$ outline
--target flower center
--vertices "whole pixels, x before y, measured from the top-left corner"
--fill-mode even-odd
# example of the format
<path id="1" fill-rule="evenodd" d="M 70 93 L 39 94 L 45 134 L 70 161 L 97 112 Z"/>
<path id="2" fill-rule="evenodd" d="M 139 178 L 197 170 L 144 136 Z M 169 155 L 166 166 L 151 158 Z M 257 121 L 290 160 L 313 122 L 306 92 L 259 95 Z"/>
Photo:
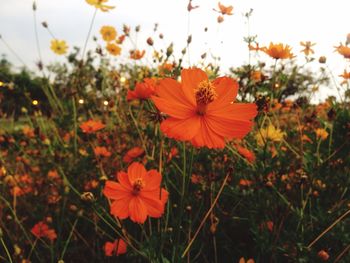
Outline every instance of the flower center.
<path id="1" fill-rule="evenodd" d="M 197 87 L 194 91 L 197 105 L 197 113 L 200 115 L 204 115 L 206 111 L 207 105 L 215 100 L 218 96 L 215 90 L 215 88 L 210 81 L 206 80 L 200 82 Z"/>
<path id="2" fill-rule="evenodd" d="M 132 194 L 134 195 L 138 195 L 141 190 L 143 189 L 144 185 L 144 183 L 142 179 L 140 178 L 138 179 L 137 179 L 134 181 Z"/>

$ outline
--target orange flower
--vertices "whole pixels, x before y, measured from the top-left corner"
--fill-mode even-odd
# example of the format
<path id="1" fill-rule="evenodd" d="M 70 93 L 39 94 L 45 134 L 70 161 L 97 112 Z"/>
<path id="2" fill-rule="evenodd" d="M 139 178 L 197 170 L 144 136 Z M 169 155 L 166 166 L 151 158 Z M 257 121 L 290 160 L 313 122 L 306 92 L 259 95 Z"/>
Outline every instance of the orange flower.
<path id="1" fill-rule="evenodd" d="M 50 240 L 51 241 L 55 240 L 57 237 L 57 235 L 54 229 L 49 229 L 48 225 L 42 221 L 41 221 L 32 227 L 31 232 L 37 238 L 46 238 Z"/>
<path id="2" fill-rule="evenodd" d="M 89 133 L 87 134 L 93 133 L 104 128 L 105 126 L 101 121 L 97 120 L 98 121 L 92 120 L 88 120 L 80 125 L 81 130 L 85 133 Z"/>
<path id="3" fill-rule="evenodd" d="M 291 48 L 288 44 L 284 45 L 281 43 L 275 44 L 271 42 L 268 48 L 266 47 L 261 48 L 261 50 L 271 57 L 275 59 L 284 59 L 293 58 L 294 56 L 291 52 Z"/>
<path id="4" fill-rule="evenodd" d="M 248 160 L 251 164 L 252 163 L 255 161 L 255 157 L 256 158 L 254 153 L 248 149 L 240 146 L 236 146 L 237 148 L 238 153 Z"/>
<path id="5" fill-rule="evenodd" d="M 300 45 L 304 47 L 304 49 L 300 52 L 302 52 L 307 56 L 311 54 L 314 54 L 314 50 L 313 50 L 310 48 L 316 44 L 314 43 L 309 42 L 311 41 L 307 41 L 305 42 L 300 42 Z"/>
<path id="6" fill-rule="evenodd" d="M 248 259 L 247 262 L 244 257 L 242 257 L 239 259 L 239 263 L 254 263 L 256 262 L 252 259 Z"/>
<path id="7" fill-rule="evenodd" d="M 113 242 L 106 242 L 104 246 L 105 255 L 107 256 L 111 256 L 115 255 L 118 256 L 127 252 L 127 245 L 122 239 L 118 239 Z"/>
<path id="8" fill-rule="evenodd" d="M 232 10 L 233 12 L 233 6 L 226 6 L 222 5 L 219 1 L 218 5 L 219 9 L 219 12 L 223 15 L 233 15 Z"/>
<path id="9" fill-rule="evenodd" d="M 258 43 L 255 43 L 255 48 L 254 46 L 250 44 L 248 45 L 249 51 L 262 51 L 263 49 L 263 47 L 260 47 Z"/>
<path id="10" fill-rule="evenodd" d="M 175 66 L 171 63 L 163 63 L 162 65 L 158 66 L 158 70 L 160 75 L 163 75 L 171 73 L 174 67 Z"/>
<path id="11" fill-rule="evenodd" d="M 317 130 L 316 128 L 315 134 L 316 132 L 316 137 L 322 140 L 328 139 L 327 138 L 329 134 L 328 133 L 325 129 L 319 128 Z"/>
<path id="12" fill-rule="evenodd" d="M 94 152 L 96 156 L 110 157 L 111 156 L 111 152 L 108 151 L 106 147 L 102 146 L 103 147 L 98 146 L 94 148 Z"/>
<path id="13" fill-rule="evenodd" d="M 330 259 L 329 253 L 328 253 L 324 250 L 320 250 L 318 253 L 318 257 L 323 261 L 328 261 L 329 257 Z"/>
<path id="14" fill-rule="evenodd" d="M 145 50 L 142 51 L 138 50 L 131 50 L 130 53 L 130 58 L 135 60 L 139 60 L 139 59 L 143 58 L 143 57 L 145 54 Z"/>
<path id="15" fill-rule="evenodd" d="M 344 58 L 350 59 L 350 47 L 346 46 L 345 46 L 342 44 L 341 43 L 338 47 L 334 47 L 336 48 L 335 52 L 336 50 L 339 54 L 344 56 Z"/>
<path id="16" fill-rule="evenodd" d="M 100 28 L 100 33 L 102 36 L 103 40 L 109 42 L 109 41 L 113 41 L 116 37 L 117 36 L 117 32 L 113 26 L 104 26 Z"/>
<path id="17" fill-rule="evenodd" d="M 121 54 L 121 48 L 117 45 L 112 43 L 108 43 L 106 47 L 107 51 L 112 55 L 115 56 L 117 56 Z"/>
<path id="18" fill-rule="evenodd" d="M 118 182 L 107 181 L 103 192 L 106 197 L 112 199 L 113 201 L 111 205 L 111 214 L 121 219 L 126 219 L 128 216 L 133 222 L 140 223 L 144 223 L 148 216 L 155 218 L 161 217 L 164 212 L 164 207 L 168 197 L 168 193 L 165 189 L 160 187 L 162 176 L 155 170 L 146 171 L 145 167 L 142 164 L 134 162 L 128 168 L 128 173 L 120 172 L 117 174 Z"/>
<path id="19" fill-rule="evenodd" d="M 136 158 L 142 155 L 143 153 L 144 155 L 144 149 L 143 149 L 139 147 L 135 147 L 131 149 L 124 155 L 123 160 L 123 161 L 127 163 L 131 162 Z"/>
<path id="20" fill-rule="evenodd" d="M 344 80 L 343 83 L 346 83 L 347 80 L 350 80 L 350 72 L 347 72 L 345 69 L 342 75 L 339 75 L 340 78 L 341 76 Z"/>
<path id="21" fill-rule="evenodd" d="M 155 92 L 155 87 L 154 89 L 155 83 L 156 82 L 152 79 L 146 78 L 143 83 L 137 83 L 135 88 L 133 91 L 128 89 L 127 98 L 128 101 L 138 99 L 142 100 L 146 100 L 150 98 Z"/>
<path id="22" fill-rule="evenodd" d="M 161 129 L 164 134 L 171 138 L 182 141 L 190 141 L 194 146 L 199 147 L 206 146 L 209 148 L 225 148 L 225 139 L 242 138 L 249 132 L 253 124 L 251 119 L 255 117 L 257 113 L 255 104 L 233 103 L 238 91 L 238 84 L 234 79 L 227 77 L 222 77 L 218 78 L 213 81 L 209 81 L 206 73 L 198 68 L 182 69 L 181 76 L 182 81 L 181 84 L 173 79 L 169 78 L 162 79 L 156 87 L 156 94 L 159 96 L 152 96 L 152 99 L 159 110 L 167 114 L 169 117 L 161 123 Z"/>
<path id="23" fill-rule="evenodd" d="M 240 186 L 247 187 L 251 186 L 253 183 L 251 180 L 245 179 L 240 179 L 239 184 Z"/>

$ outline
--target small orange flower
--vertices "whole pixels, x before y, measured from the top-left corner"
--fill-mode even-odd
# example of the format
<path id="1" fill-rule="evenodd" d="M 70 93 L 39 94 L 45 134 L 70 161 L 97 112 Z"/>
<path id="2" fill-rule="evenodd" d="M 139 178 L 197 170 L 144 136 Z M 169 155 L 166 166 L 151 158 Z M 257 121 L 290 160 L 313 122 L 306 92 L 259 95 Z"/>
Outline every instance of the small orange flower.
<path id="1" fill-rule="evenodd" d="M 117 36 L 117 32 L 113 26 L 104 26 L 100 29 L 100 33 L 102 36 L 103 40 L 108 42 L 111 41 L 115 40 L 116 36 Z"/>
<path id="2" fill-rule="evenodd" d="M 311 55 L 309 54 L 314 54 L 314 50 L 310 47 L 312 47 L 317 44 L 313 43 L 309 42 L 311 41 L 308 41 L 304 42 L 300 42 L 300 45 L 304 47 L 304 49 L 300 51 L 302 52 L 307 56 Z"/>
<path id="3" fill-rule="evenodd" d="M 140 223 L 144 223 L 148 216 L 150 217 L 157 218 L 161 217 L 164 212 L 164 207 L 168 197 L 168 193 L 165 189 L 160 187 L 162 176 L 155 170 L 146 171 L 145 167 L 142 164 L 134 162 L 128 168 L 128 173 L 120 172 L 117 174 L 118 182 L 107 181 L 103 192 L 106 197 L 112 199 L 111 210 L 111 214 L 121 219 L 125 219 L 129 217 L 133 222 Z"/>
<path id="4" fill-rule="evenodd" d="M 328 253 L 324 250 L 320 250 L 318 253 L 318 257 L 323 261 L 328 261 L 328 260 L 330 257 Z"/>
<path id="5" fill-rule="evenodd" d="M 90 133 L 95 133 L 95 132 L 100 130 L 104 128 L 105 126 L 101 121 L 97 120 L 98 121 L 92 120 L 88 120 L 80 125 L 81 130 L 85 133 L 92 134 Z"/>
<path id="6" fill-rule="evenodd" d="M 49 229 L 49 226 L 45 223 L 41 221 L 32 227 L 31 232 L 37 238 L 46 238 L 50 240 L 51 241 L 55 240 L 57 237 L 57 235 L 54 229 Z"/>
<path id="7" fill-rule="evenodd" d="M 251 120 L 255 117 L 257 113 L 255 104 L 233 103 L 238 91 L 238 84 L 236 80 L 228 77 L 223 77 L 210 81 L 206 73 L 200 69 L 196 68 L 190 69 L 183 69 L 181 73 L 181 84 L 170 78 L 161 79 L 156 87 L 156 94 L 159 96 L 152 96 L 152 99 L 159 110 L 167 114 L 168 118 L 161 123 L 161 129 L 164 134 L 171 138 L 182 141 L 190 141 L 195 147 L 221 148 L 225 148 L 225 139 L 230 140 L 234 138 L 243 138 L 250 130 L 253 124 Z"/>
<path id="8" fill-rule="evenodd" d="M 110 157 L 111 156 L 111 152 L 108 151 L 106 147 L 102 146 L 103 147 L 98 146 L 94 148 L 94 152 L 96 156 Z"/>
<path id="9" fill-rule="evenodd" d="M 252 163 L 255 161 L 255 157 L 256 158 L 254 153 L 248 149 L 240 146 L 236 146 L 237 148 L 238 153 L 248 160 L 248 162 Z"/>
<path id="10" fill-rule="evenodd" d="M 112 55 L 115 56 L 117 56 L 121 54 L 121 48 L 117 45 L 112 43 L 108 43 L 106 47 L 107 51 Z"/>
<path id="11" fill-rule="evenodd" d="M 232 10 L 233 12 L 233 6 L 229 5 L 231 6 L 226 6 L 222 4 L 220 2 L 218 3 L 219 11 L 222 15 L 233 15 Z"/>
<path id="12" fill-rule="evenodd" d="M 162 65 L 158 66 L 158 70 L 160 75 L 163 75 L 171 73 L 174 67 L 175 66 L 171 63 L 163 63 Z"/>
<path id="13" fill-rule="evenodd" d="M 294 56 L 291 52 L 291 47 L 288 45 L 287 44 L 285 45 L 281 43 L 275 44 L 271 42 L 268 48 L 266 47 L 261 48 L 261 50 L 271 57 L 275 59 L 284 59 L 293 58 Z"/>
<path id="14" fill-rule="evenodd" d="M 247 187 L 251 186 L 253 183 L 251 180 L 245 179 L 240 179 L 239 184 L 240 186 Z"/>
<path id="15" fill-rule="evenodd" d="M 347 72 L 347 70 L 344 70 L 343 74 L 338 76 L 341 77 L 344 79 L 343 83 L 346 83 L 349 79 L 350 81 L 350 72 Z"/>
<path id="16" fill-rule="evenodd" d="M 328 135 L 328 133 L 325 129 L 319 128 L 317 130 L 316 128 L 315 134 L 316 132 L 316 137 L 322 140 L 323 140 L 327 139 Z"/>
<path id="17" fill-rule="evenodd" d="M 115 255 L 118 256 L 127 252 L 127 245 L 122 239 L 118 239 L 113 242 L 106 242 L 104 246 L 105 255 L 107 256 L 111 256 Z"/>
<path id="18" fill-rule="evenodd" d="M 239 259 L 239 263 L 254 263 L 256 262 L 252 259 L 248 259 L 247 262 L 244 257 L 242 257 Z"/>
<path id="19" fill-rule="evenodd" d="M 131 50 L 130 53 L 130 58 L 136 60 L 140 60 L 145 54 L 145 50 L 139 51 L 141 50 Z"/>
<path id="20" fill-rule="evenodd" d="M 143 149 L 139 147 L 135 147 L 131 149 L 124 155 L 123 160 L 123 161 L 127 163 L 131 162 L 136 158 L 142 155 L 143 153 L 144 155 L 144 149 Z"/>
<path id="21" fill-rule="evenodd" d="M 128 89 L 127 98 L 128 101 L 138 99 L 142 100 L 146 100 L 150 98 L 155 92 L 155 81 L 152 79 L 146 78 L 143 83 L 137 83 L 134 91 Z"/>
<path id="22" fill-rule="evenodd" d="M 250 44 L 248 46 L 249 50 L 252 51 L 262 51 L 263 49 L 263 47 L 260 47 L 258 43 L 255 43 L 255 46 L 254 46 Z"/>
<path id="23" fill-rule="evenodd" d="M 335 51 L 337 51 L 341 56 L 342 54 L 344 58 L 350 59 L 350 47 L 346 46 L 342 44 L 341 44 L 337 47 L 335 47 Z"/>

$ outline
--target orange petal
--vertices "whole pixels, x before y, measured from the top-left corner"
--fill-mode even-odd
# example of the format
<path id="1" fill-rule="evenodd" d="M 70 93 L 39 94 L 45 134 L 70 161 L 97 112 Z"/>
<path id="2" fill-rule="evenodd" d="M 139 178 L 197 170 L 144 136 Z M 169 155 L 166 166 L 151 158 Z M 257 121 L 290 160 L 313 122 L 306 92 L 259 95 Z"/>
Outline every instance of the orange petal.
<path id="1" fill-rule="evenodd" d="M 121 219 L 124 219 L 128 217 L 129 215 L 129 205 L 131 201 L 131 200 L 136 199 L 131 196 L 128 198 L 127 198 L 116 201 L 113 202 L 110 208 L 111 214 Z"/>
<path id="2" fill-rule="evenodd" d="M 159 189 L 162 178 L 159 172 L 153 169 L 153 170 L 148 171 L 144 179 L 145 179 L 146 183 L 145 187 L 144 187 L 143 191 L 153 191 L 151 190 Z"/>
<path id="3" fill-rule="evenodd" d="M 156 199 L 142 198 L 143 202 L 147 209 L 147 212 L 150 217 L 158 218 L 161 217 L 164 212 L 164 204 L 160 201 L 162 200 Z"/>
<path id="4" fill-rule="evenodd" d="M 197 147 L 201 147 L 205 146 L 209 148 L 219 148 L 221 149 L 225 147 L 225 142 L 223 137 L 216 133 L 216 131 L 212 129 L 207 125 L 206 118 L 202 118 L 201 121 L 201 127 L 199 131 L 195 137 L 191 141 L 193 145 Z"/>
<path id="5" fill-rule="evenodd" d="M 105 187 L 104 188 L 103 193 L 106 197 L 111 199 L 114 200 L 118 200 L 130 197 L 131 195 L 131 189 L 129 189 L 118 183 L 111 181 L 106 181 Z"/>
<path id="6" fill-rule="evenodd" d="M 184 93 L 180 83 L 173 79 L 169 78 L 165 78 L 165 79 L 160 80 L 158 85 L 156 87 L 156 93 L 159 97 L 164 99 L 172 103 L 181 104 L 187 107 L 191 108 L 196 106 L 195 102 L 187 98 Z"/>
<path id="7" fill-rule="evenodd" d="M 154 103 L 159 110 L 160 111 L 175 118 L 182 119 L 188 118 L 193 115 L 194 115 L 194 110 L 196 109 L 185 104 L 181 104 L 170 101 L 169 100 L 154 96 L 151 97 Z"/>
<path id="8" fill-rule="evenodd" d="M 129 204 L 129 211 L 130 219 L 135 222 L 140 223 L 144 223 L 147 218 L 147 207 L 139 197 L 134 197 L 136 198 L 132 198 Z"/>
<path id="9" fill-rule="evenodd" d="M 191 105 L 196 105 L 195 94 L 194 96 L 194 91 L 198 86 L 199 83 L 205 80 L 208 80 L 207 74 L 202 70 L 197 68 L 192 68 L 188 69 L 183 69 L 181 72 L 181 78 L 182 88 L 183 92 L 188 100 L 193 104 Z"/>
<path id="10" fill-rule="evenodd" d="M 257 112 L 257 108 L 256 104 L 252 103 L 234 103 L 218 108 L 219 107 L 208 109 L 207 114 L 207 116 L 210 116 L 216 118 L 224 118 L 231 119 L 244 120 L 248 120 L 252 119 L 256 116 Z"/>
<path id="11" fill-rule="evenodd" d="M 135 162 L 128 167 L 128 177 L 131 184 L 132 186 L 136 179 L 142 178 L 143 179 L 146 174 L 146 170 L 144 166 L 141 163 Z"/>
<path id="12" fill-rule="evenodd" d="M 126 188 L 132 189 L 132 186 L 129 180 L 128 175 L 127 173 L 123 172 L 118 172 L 117 174 L 117 178 L 120 184 Z"/>
<path id="13" fill-rule="evenodd" d="M 190 140 L 197 134 L 200 128 L 200 117 L 196 115 L 195 116 L 185 119 L 168 118 L 162 122 L 160 127 L 163 133 L 169 137 L 172 138 L 183 141 Z"/>
<path id="14" fill-rule="evenodd" d="M 238 91 L 238 85 L 237 81 L 231 78 L 227 77 L 221 77 L 216 79 L 212 82 L 216 89 L 217 95 L 218 93 L 218 98 L 208 105 L 208 111 L 213 108 L 220 107 L 218 106 L 223 107 L 224 105 L 228 105 L 232 103 L 235 99 L 237 95 Z"/>

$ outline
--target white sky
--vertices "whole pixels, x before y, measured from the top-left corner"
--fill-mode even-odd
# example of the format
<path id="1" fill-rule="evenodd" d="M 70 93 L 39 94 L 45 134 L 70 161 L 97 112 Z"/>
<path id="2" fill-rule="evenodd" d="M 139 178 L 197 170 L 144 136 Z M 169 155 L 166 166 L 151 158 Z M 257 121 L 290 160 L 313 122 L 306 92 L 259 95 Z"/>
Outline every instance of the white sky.
<path id="1" fill-rule="evenodd" d="M 254 9 L 250 24 L 250 33 L 258 35 L 258 42 L 262 45 L 268 45 L 270 41 L 287 43 L 293 47 L 293 52 L 299 55 L 302 63 L 303 56 L 299 52 L 301 48 L 298 42 L 303 41 L 317 42 L 315 57 L 325 55 L 332 71 L 337 76 L 346 68 L 346 62 L 342 57 L 334 52 L 334 46 L 345 42 L 346 36 L 350 31 L 350 0 L 222 0 L 222 4 L 234 6 L 234 16 L 225 16 L 225 21 L 219 25 L 216 21 L 218 14 L 212 10 L 217 7 L 217 0 L 193 0 L 193 4 L 201 7 L 193 10 L 190 17 L 190 32 L 193 36 L 191 52 L 191 63 L 198 62 L 202 53 L 210 51 L 215 55 L 221 57 L 221 63 L 222 68 L 236 67 L 247 61 L 248 55 L 246 45 L 243 41 L 243 36 L 247 35 L 248 29 L 246 22 L 242 14 L 248 12 L 250 8 Z M 186 44 L 188 28 L 188 15 L 187 8 L 188 0 L 110 0 L 109 3 L 117 7 L 108 13 L 98 12 L 93 29 L 93 35 L 99 36 L 98 31 L 102 25 L 114 25 L 120 33 L 124 23 L 133 27 L 140 24 L 142 29 L 137 39 L 138 48 L 149 50 L 145 41 L 149 35 L 156 41 L 156 47 L 166 47 L 173 41 L 175 50 L 178 54 Z M 76 46 L 83 47 L 94 9 L 82 0 L 37 0 L 37 15 L 38 23 L 44 21 L 48 22 L 50 28 L 57 38 L 66 40 L 70 47 Z M 35 68 L 35 63 L 38 59 L 33 24 L 32 0 L 0 0 L 0 33 L 5 40 L 18 54 L 30 68 Z M 38 27 L 41 50 L 45 64 L 55 61 L 64 61 L 49 50 L 51 36 L 39 23 Z M 15 65 L 21 65 L 0 41 L 0 54 L 6 54 L 7 58 Z M 154 36 L 153 29 L 155 22 L 159 23 L 158 33 Z M 164 40 L 160 41 L 157 36 L 161 31 L 164 35 Z M 96 44 L 90 41 L 88 46 L 94 50 Z M 262 54 L 261 59 L 268 62 L 269 58 Z M 208 33 L 204 32 L 204 27 L 208 27 Z M 320 66 L 315 62 L 315 67 Z"/>

